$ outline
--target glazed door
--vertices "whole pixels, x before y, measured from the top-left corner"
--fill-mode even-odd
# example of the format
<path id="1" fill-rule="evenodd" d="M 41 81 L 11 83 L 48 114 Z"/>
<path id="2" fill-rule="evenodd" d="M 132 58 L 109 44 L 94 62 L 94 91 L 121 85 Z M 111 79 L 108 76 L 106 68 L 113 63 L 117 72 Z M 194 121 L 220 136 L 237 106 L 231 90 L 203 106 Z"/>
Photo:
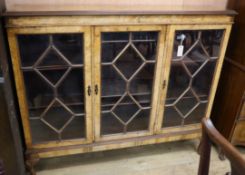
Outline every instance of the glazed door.
<path id="1" fill-rule="evenodd" d="M 161 133 L 165 132 L 176 131 L 181 127 L 181 131 L 193 129 L 196 130 L 200 129 L 200 122 L 203 117 L 209 117 L 220 73 L 221 67 L 224 57 L 225 50 L 230 32 L 230 26 L 209 26 L 205 25 L 195 26 L 187 26 L 184 25 L 180 26 L 172 26 L 169 28 L 168 39 L 169 44 L 168 53 L 166 58 L 168 63 L 169 70 L 162 72 L 162 83 L 168 85 L 161 89 L 161 98 L 159 104 L 159 111 L 157 123 L 157 131 Z"/>
<path id="2" fill-rule="evenodd" d="M 92 141 L 91 100 L 92 102 L 91 91 L 91 37 L 90 27 L 41 27 L 37 28 L 9 29 L 9 40 L 12 59 L 19 102 L 26 142 L 27 146 L 36 148 L 61 146 L 70 145 L 81 143 L 88 143 Z"/>
<path id="3" fill-rule="evenodd" d="M 160 71 L 160 67 L 163 61 L 164 45 L 165 35 L 163 26 L 111 26 L 109 27 L 96 27 L 95 30 L 94 61 L 93 66 L 94 78 L 93 86 L 95 92 L 93 108 L 95 120 L 95 140 L 106 140 L 127 138 L 132 137 L 149 135 L 153 133 L 153 127 L 156 114 L 156 107 L 158 92 L 158 88 Z"/>

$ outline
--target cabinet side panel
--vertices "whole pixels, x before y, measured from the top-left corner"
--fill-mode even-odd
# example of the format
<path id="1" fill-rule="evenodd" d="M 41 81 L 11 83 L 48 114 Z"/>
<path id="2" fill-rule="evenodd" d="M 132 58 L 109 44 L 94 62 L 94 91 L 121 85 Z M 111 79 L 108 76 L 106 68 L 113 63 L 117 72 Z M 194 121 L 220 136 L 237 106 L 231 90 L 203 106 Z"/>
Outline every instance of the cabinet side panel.
<path id="1" fill-rule="evenodd" d="M 17 93 L 20 109 L 21 116 L 23 128 L 24 128 L 24 132 L 26 145 L 29 149 L 30 148 L 32 143 L 30 126 L 29 124 L 28 115 L 28 111 L 26 102 L 25 97 L 25 92 L 24 88 L 23 79 L 20 69 L 19 55 L 18 50 L 19 50 L 15 34 L 13 31 L 9 30 L 8 31 L 8 38 L 10 51 L 12 62 L 14 74 L 15 81 L 16 85 Z"/>

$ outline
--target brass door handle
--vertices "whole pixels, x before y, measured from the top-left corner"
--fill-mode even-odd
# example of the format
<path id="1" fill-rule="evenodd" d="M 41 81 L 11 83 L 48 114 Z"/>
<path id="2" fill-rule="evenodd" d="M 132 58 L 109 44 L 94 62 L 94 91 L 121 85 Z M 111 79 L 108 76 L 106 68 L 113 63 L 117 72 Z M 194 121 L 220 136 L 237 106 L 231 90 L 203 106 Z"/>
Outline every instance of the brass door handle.
<path id="1" fill-rule="evenodd" d="M 88 86 L 87 91 L 89 97 L 91 94 L 91 86 Z"/>
<path id="2" fill-rule="evenodd" d="M 98 93 L 98 85 L 96 83 L 95 88 L 95 95 L 99 94 Z"/>

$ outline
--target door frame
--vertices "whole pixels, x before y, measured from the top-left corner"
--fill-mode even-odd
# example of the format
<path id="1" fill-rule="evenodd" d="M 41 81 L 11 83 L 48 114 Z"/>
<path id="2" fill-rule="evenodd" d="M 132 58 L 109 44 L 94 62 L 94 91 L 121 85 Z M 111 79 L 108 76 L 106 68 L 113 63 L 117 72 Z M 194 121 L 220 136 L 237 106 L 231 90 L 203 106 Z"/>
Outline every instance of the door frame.
<path id="1" fill-rule="evenodd" d="M 195 25 L 191 24 L 193 25 L 170 25 L 168 26 L 167 35 L 167 41 L 166 46 L 167 44 L 166 59 L 166 67 L 161 73 L 161 84 L 166 84 L 165 86 L 160 89 L 160 96 L 157 109 L 158 109 L 156 120 L 155 127 L 154 129 L 156 134 L 161 134 L 175 132 L 184 132 L 190 130 L 202 129 L 201 128 L 201 124 L 192 124 L 184 126 L 178 126 L 162 128 L 162 124 L 164 116 L 165 102 L 168 86 L 171 66 L 171 62 L 173 51 L 174 39 L 175 35 L 175 31 L 180 30 L 209 30 L 222 29 L 224 30 L 224 34 L 221 43 L 220 48 L 220 52 L 218 57 L 216 66 L 214 72 L 211 86 L 206 111 L 204 115 L 204 117 L 209 118 L 211 113 L 213 103 L 218 83 L 225 55 L 226 49 L 228 42 L 232 26 L 229 24 L 219 24 L 215 25 L 201 24 Z"/>
<path id="2" fill-rule="evenodd" d="M 162 63 L 163 65 L 165 47 L 166 25 L 123 25 L 121 26 L 95 26 L 94 30 L 93 47 L 93 59 L 92 63 L 93 67 L 92 66 L 93 78 L 93 89 L 97 84 L 98 90 L 97 95 L 93 94 L 93 105 L 94 129 L 94 136 L 95 141 L 106 141 L 110 140 L 130 138 L 135 137 L 153 135 L 154 133 L 154 128 L 155 120 L 157 109 L 157 104 L 159 96 L 159 85 L 161 69 Z M 156 60 L 155 68 L 151 101 L 152 103 L 152 108 L 150 113 L 149 122 L 149 129 L 145 131 L 137 131 L 124 134 L 123 133 L 103 135 L 103 137 L 100 133 L 101 127 L 101 87 L 101 33 L 104 32 L 136 32 L 147 31 L 154 31 L 159 32 L 158 39 L 158 44 Z"/>
<path id="3" fill-rule="evenodd" d="M 8 38 L 11 57 L 12 64 L 13 66 L 14 76 L 17 94 L 21 116 L 22 123 L 24 132 L 25 142 L 28 149 L 35 148 L 44 148 L 66 146 L 80 144 L 91 143 L 93 138 L 92 121 L 92 113 L 91 109 L 92 103 L 92 97 L 87 94 L 87 87 L 91 85 L 91 47 L 92 44 L 91 39 L 91 27 L 71 26 L 64 26 L 66 27 L 58 26 L 52 27 L 41 27 L 35 28 L 37 27 L 19 28 L 8 28 L 7 33 L 8 31 Z M 84 95 L 85 93 L 84 101 L 86 102 L 84 107 L 85 109 L 85 123 L 86 137 L 79 139 L 74 139 L 58 141 L 51 141 L 43 142 L 35 144 L 32 143 L 32 137 L 29 118 L 29 113 L 24 81 L 23 74 L 21 70 L 20 55 L 17 37 L 18 34 L 67 34 L 70 33 L 83 33 L 84 44 L 83 48 L 84 54 Z"/>

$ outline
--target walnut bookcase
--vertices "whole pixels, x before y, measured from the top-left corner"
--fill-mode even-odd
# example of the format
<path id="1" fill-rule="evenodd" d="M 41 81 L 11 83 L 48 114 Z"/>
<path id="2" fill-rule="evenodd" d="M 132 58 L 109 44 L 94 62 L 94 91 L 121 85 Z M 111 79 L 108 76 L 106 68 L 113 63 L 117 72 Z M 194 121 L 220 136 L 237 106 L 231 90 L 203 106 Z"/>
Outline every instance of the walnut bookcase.
<path id="1" fill-rule="evenodd" d="M 140 14 L 139 12 L 130 14 L 81 14 L 71 15 L 67 12 L 62 15 L 61 13 L 47 15 L 37 14 L 6 14 L 6 24 L 20 111 L 27 149 L 27 164 L 34 175 L 33 165 L 42 158 L 129 147 L 171 141 L 197 138 L 201 136 L 201 117 L 209 117 L 216 89 L 233 20 L 233 16 L 229 13 L 213 14 L 206 13 L 174 14 Z"/>

